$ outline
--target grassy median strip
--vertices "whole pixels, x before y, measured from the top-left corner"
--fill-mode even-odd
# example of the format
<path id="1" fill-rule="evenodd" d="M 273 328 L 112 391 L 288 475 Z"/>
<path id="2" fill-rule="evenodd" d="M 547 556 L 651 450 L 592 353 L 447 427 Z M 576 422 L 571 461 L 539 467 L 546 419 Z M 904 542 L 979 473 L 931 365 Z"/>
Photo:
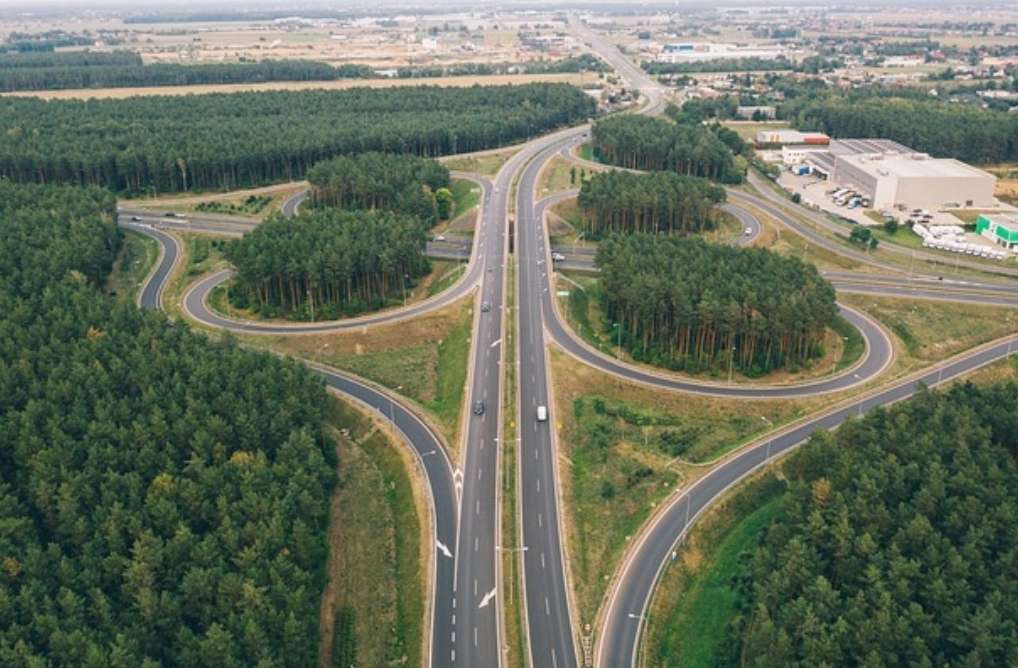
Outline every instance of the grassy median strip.
<path id="1" fill-rule="evenodd" d="M 145 279 L 155 264 L 159 254 L 159 245 L 157 241 L 143 234 L 127 230 L 124 234 L 123 244 L 108 279 L 106 287 L 110 294 L 121 296 L 131 300 L 135 298 Z"/>
<path id="2" fill-rule="evenodd" d="M 319 658 L 319 667 L 362 665 L 421 665 L 423 623 L 425 616 L 421 561 L 422 521 L 418 513 L 408 460 L 384 432 L 376 430 L 370 420 L 349 405 L 333 397 L 329 425 L 336 446 L 338 485 L 332 500 L 329 539 L 328 581 L 322 602 L 322 643 Z"/>
<path id="3" fill-rule="evenodd" d="M 503 439 L 501 443 L 501 544 L 503 549 L 500 554 L 502 573 L 502 588 L 505 607 L 503 612 L 505 635 L 503 642 L 506 649 L 503 665 L 509 668 L 523 668 L 526 664 L 526 649 L 523 625 L 521 593 L 522 589 L 521 554 L 518 550 L 518 522 L 517 473 L 518 459 L 516 413 L 517 376 L 516 371 L 516 343 L 513 308 L 515 301 L 515 265 L 514 258 L 507 264 L 507 280 L 506 303 L 507 325 L 504 339 L 505 367 L 505 379 L 503 401 Z"/>
<path id="4" fill-rule="evenodd" d="M 496 175 L 501 168 L 519 149 L 519 147 L 510 147 L 506 149 L 474 156 L 458 156 L 442 159 L 442 163 L 451 170 L 475 173 L 490 176 Z"/>

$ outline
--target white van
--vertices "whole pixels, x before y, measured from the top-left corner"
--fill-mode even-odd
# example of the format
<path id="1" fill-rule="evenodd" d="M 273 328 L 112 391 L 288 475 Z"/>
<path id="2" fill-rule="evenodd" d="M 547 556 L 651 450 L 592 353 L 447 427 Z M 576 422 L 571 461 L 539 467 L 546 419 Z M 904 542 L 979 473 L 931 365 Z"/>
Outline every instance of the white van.
<path id="1" fill-rule="evenodd" d="M 547 407 L 543 405 L 537 406 L 537 421 L 542 422 L 547 421 Z"/>

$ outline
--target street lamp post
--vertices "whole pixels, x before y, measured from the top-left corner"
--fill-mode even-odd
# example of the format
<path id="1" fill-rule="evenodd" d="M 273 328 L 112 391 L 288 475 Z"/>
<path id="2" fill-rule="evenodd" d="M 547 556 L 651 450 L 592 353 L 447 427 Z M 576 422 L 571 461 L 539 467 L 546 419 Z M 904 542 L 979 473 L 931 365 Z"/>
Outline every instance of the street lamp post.
<path id="1" fill-rule="evenodd" d="M 733 362 L 734 358 L 735 346 L 732 346 L 730 350 L 729 371 L 728 383 L 731 384 L 733 381 Z"/>
<path id="2" fill-rule="evenodd" d="M 616 322 L 612 325 L 617 331 L 617 359 L 621 359 L 621 335 L 622 329 L 620 323 Z"/>

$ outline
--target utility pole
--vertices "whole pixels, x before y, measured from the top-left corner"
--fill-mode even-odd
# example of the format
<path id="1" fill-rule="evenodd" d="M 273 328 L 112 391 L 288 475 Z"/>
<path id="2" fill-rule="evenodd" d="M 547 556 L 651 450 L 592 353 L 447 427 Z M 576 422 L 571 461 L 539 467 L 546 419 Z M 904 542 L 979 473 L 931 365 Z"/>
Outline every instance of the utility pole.
<path id="1" fill-rule="evenodd" d="M 730 350 L 730 355 L 729 372 L 728 383 L 731 384 L 733 380 L 733 363 L 735 348 L 733 345 Z"/>

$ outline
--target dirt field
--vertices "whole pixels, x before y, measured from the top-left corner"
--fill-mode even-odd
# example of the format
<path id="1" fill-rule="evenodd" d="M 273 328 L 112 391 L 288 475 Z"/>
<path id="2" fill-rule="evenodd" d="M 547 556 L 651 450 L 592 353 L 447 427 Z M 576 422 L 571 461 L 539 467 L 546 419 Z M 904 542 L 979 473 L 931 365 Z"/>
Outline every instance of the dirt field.
<path id="1" fill-rule="evenodd" d="M 535 82 L 556 82 L 569 83 L 579 86 L 595 82 L 598 75 L 591 73 L 461 76 L 441 77 L 422 79 L 356 79 L 310 82 L 272 82 L 245 84 L 232 84 L 95 89 L 76 89 L 52 91 L 28 91 L 5 94 L 46 99 L 119 99 L 138 96 L 160 95 L 164 96 L 215 93 L 228 93 L 252 91 L 325 89 L 336 90 L 360 87 L 383 88 L 405 86 L 434 86 L 463 87 L 477 85 L 517 85 Z"/>

